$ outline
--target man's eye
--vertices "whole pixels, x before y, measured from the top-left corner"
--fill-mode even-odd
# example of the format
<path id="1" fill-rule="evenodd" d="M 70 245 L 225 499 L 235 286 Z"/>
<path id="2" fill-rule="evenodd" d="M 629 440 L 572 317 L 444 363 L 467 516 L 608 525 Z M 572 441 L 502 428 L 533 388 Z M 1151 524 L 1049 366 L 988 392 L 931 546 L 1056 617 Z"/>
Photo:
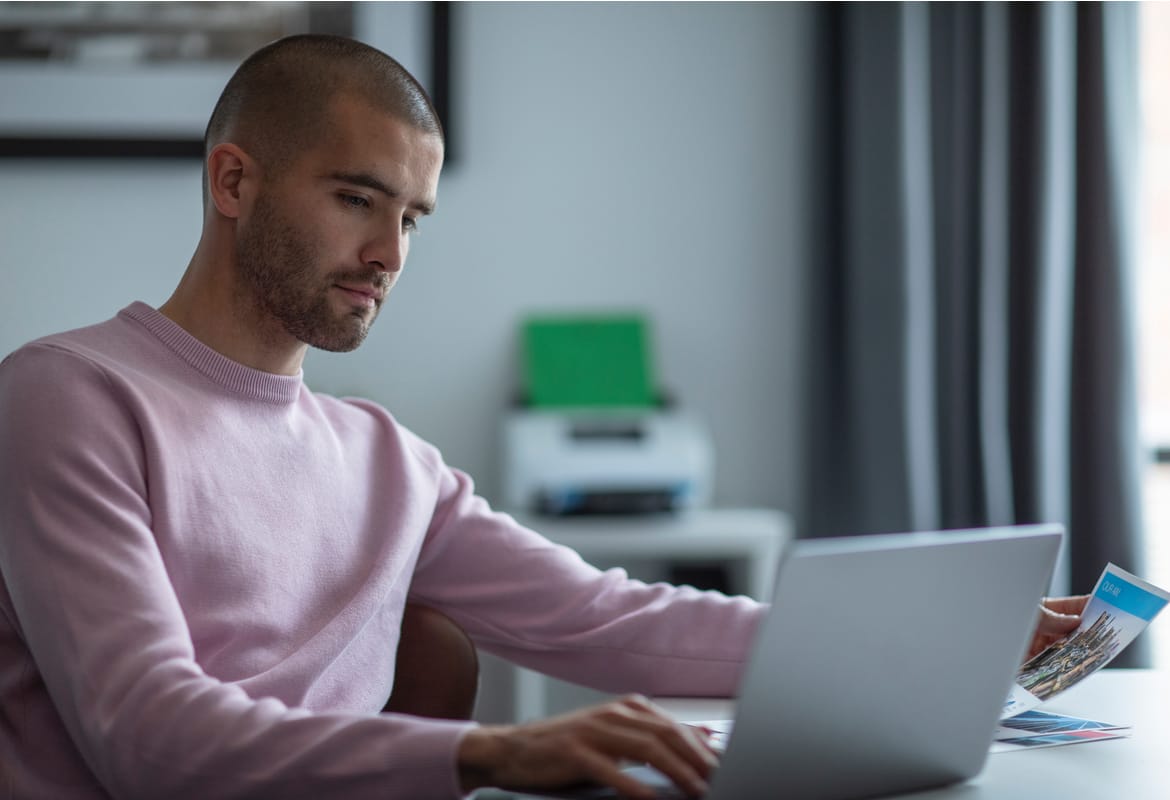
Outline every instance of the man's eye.
<path id="1" fill-rule="evenodd" d="M 359 196 L 347 194 L 342 194 L 340 197 L 343 204 L 351 208 L 365 208 L 369 206 L 369 202 L 364 198 Z"/>
<path id="2" fill-rule="evenodd" d="M 407 233 L 416 233 L 418 230 L 418 223 L 417 219 L 409 217 L 404 217 L 402 224 L 403 231 Z"/>

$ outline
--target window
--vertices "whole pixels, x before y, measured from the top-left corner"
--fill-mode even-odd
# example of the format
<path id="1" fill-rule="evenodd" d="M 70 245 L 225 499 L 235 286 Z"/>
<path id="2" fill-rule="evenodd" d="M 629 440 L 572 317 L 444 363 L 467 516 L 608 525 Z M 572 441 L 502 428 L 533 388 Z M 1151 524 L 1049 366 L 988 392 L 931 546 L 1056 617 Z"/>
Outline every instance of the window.
<path id="1" fill-rule="evenodd" d="M 1151 457 L 1144 470 L 1147 559 L 1145 577 L 1164 588 L 1170 587 L 1170 4 L 1144 1 L 1140 8 L 1140 95 L 1142 107 L 1142 138 L 1140 203 L 1136 287 L 1138 351 L 1139 405 L 1142 435 Z M 1170 667 L 1170 623 L 1160 619 L 1149 631 L 1156 667 Z"/>

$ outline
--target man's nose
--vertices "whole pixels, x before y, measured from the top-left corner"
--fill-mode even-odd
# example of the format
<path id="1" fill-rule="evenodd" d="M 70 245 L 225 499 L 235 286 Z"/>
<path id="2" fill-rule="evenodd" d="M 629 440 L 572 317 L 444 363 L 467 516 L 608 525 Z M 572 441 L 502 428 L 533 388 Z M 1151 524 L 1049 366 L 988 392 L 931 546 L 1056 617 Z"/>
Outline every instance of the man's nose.
<path id="1" fill-rule="evenodd" d="M 363 256 L 365 263 L 382 271 L 393 273 L 399 272 L 404 267 L 408 246 L 408 241 L 405 234 L 397 231 L 392 231 L 377 237 L 369 243 Z"/>

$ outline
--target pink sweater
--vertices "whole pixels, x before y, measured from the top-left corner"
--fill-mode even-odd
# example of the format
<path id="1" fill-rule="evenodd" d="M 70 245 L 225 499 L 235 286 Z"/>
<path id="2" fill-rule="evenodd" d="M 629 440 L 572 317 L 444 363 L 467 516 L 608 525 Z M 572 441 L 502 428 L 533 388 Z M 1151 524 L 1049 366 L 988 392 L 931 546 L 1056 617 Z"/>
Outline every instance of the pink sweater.
<path id="1" fill-rule="evenodd" d="M 136 302 L 107 323 L 39 340 L 6 358 L 0 374 L 0 798 L 347 798 L 458 798 L 455 762 L 458 741 L 470 724 L 379 713 L 391 688 L 400 620 L 407 596 L 442 610 L 460 622 L 481 648 L 541 671 L 609 691 L 726 696 L 734 691 L 762 608 L 749 600 L 631 581 L 619 570 L 601 572 L 486 506 L 465 476 L 376 404 L 312 394 L 300 378 L 260 373 L 224 358 L 146 305 Z"/>

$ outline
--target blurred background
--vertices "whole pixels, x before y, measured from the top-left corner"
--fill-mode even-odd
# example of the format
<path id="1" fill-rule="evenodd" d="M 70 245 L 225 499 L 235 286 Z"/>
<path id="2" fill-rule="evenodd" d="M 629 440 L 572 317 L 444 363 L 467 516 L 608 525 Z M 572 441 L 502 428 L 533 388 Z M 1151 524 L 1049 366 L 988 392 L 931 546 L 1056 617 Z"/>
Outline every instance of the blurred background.
<path id="1" fill-rule="evenodd" d="M 473 476 L 489 501 L 501 498 L 500 426 L 517 392 L 518 325 L 530 313 L 636 312 L 648 321 L 658 379 L 681 406 L 705 421 L 715 447 L 713 506 L 782 508 L 802 536 L 1040 521 L 1068 524 L 1071 544 L 1056 587 L 1087 592 L 1108 559 L 1163 585 L 1170 584 L 1170 480 L 1170 362 L 1166 316 L 1170 108 L 1167 12 L 1160 4 L 828 4 L 796 3 L 451 3 L 447 17 L 451 161 L 443 171 L 437 215 L 424 221 L 404 274 L 365 345 L 352 354 L 310 353 L 305 378 L 316 391 L 372 397 Z M 0 354 L 38 336 L 107 319 L 132 300 L 161 305 L 186 267 L 200 228 L 200 163 L 197 157 L 44 157 L 12 144 L 0 164 Z M 215 48 L 92 42 L 67 66 L 37 65 L 19 33 L 33 25 L 26 5 L 0 2 L 0 138 L 36 138 L 19 115 L 51 115 L 68 135 L 71 117 L 175 106 L 153 131 L 172 141 L 198 131 L 235 61 Z M 429 3 L 360 3 L 350 7 L 355 36 L 392 53 L 430 84 L 435 77 Z M 139 79 L 170 69 L 183 92 L 163 92 Z M 71 17 L 98 3 L 50 3 L 46 14 Z"/>
<path id="2" fill-rule="evenodd" d="M 517 324 L 528 311 L 614 309 L 643 310 L 651 322 L 659 375 L 682 402 L 707 418 L 719 443 L 716 502 L 794 507 L 796 500 L 796 416 L 801 273 L 810 259 L 806 153 L 810 132 L 804 109 L 812 94 L 810 13 L 802 6 L 460 4 L 453 34 L 455 160 L 441 178 L 438 214 L 424 222 L 402 279 L 364 347 L 349 355 L 311 354 L 305 376 L 316 390 L 372 397 L 390 408 L 399 420 L 439 446 L 451 464 L 470 471 L 489 500 L 499 493 L 497 453 L 501 417 L 516 392 Z M 108 318 L 134 298 L 156 305 L 165 301 L 190 257 L 201 227 L 199 160 L 10 159 L 0 162 L 0 237 L 4 266 L 0 350 L 8 352 L 30 338 Z M 388 49 L 416 19 L 359 6 L 361 39 Z M 410 4 L 421 17 L 428 4 Z"/>

